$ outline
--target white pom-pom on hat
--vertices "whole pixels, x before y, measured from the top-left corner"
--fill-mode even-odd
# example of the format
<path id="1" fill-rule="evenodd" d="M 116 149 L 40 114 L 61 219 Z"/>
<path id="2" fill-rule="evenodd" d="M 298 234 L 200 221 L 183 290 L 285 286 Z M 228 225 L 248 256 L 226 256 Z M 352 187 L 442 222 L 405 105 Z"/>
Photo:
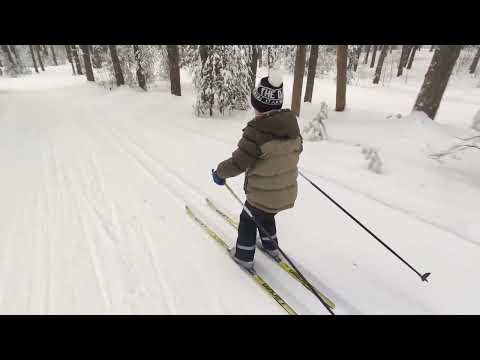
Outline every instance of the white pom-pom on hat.
<path id="1" fill-rule="evenodd" d="M 275 87 L 279 87 L 281 86 L 283 82 L 281 73 L 277 70 L 271 70 L 268 77 L 268 81 L 271 85 Z"/>

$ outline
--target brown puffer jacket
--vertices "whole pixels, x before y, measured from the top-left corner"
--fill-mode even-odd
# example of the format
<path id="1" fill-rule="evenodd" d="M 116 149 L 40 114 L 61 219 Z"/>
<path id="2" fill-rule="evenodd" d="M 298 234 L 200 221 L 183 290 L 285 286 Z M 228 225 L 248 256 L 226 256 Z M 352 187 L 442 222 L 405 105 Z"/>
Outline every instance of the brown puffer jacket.
<path id="1" fill-rule="evenodd" d="M 244 188 L 249 204 L 269 213 L 274 213 L 293 207 L 297 196 L 297 181 L 298 171 L 297 167 L 299 156 L 303 149 L 302 139 L 300 135 L 297 119 L 294 113 L 288 109 L 270 111 L 261 117 L 250 121 L 243 130 L 243 135 L 238 144 L 238 148 L 233 152 L 232 157 L 220 163 L 217 168 L 217 174 L 224 179 L 236 176 L 245 172 L 245 179 Z"/>

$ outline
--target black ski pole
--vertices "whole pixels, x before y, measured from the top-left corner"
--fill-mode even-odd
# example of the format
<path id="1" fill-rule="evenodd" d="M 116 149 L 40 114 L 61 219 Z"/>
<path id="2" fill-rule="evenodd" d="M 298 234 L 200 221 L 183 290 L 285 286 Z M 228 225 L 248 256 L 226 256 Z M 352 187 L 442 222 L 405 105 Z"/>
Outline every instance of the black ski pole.
<path id="1" fill-rule="evenodd" d="M 429 281 L 426 279 L 430 276 L 431 272 L 424 273 L 423 275 L 419 272 L 406 261 L 392 249 L 365 226 L 351 214 L 320 188 L 312 181 L 306 177 L 303 173 L 299 171 L 299 174 L 313 186 L 325 196 L 353 220 L 379 242 L 392 253 L 398 258 L 412 270 L 420 277 L 422 281 Z"/>
<path id="2" fill-rule="evenodd" d="M 245 211 L 255 223 L 260 230 L 265 234 L 266 234 L 269 239 L 275 243 L 278 249 L 282 255 L 303 280 L 308 287 L 317 298 L 324 306 L 328 310 L 331 315 L 335 315 L 334 313 L 322 298 L 318 294 L 313 286 L 303 275 L 296 267 L 292 261 L 288 257 L 279 246 L 277 240 L 272 238 L 272 237 L 266 230 L 255 218 L 248 208 L 244 204 L 227 183 L 225 181 L 225 185 L 229 191 L 241 205 Z"/>

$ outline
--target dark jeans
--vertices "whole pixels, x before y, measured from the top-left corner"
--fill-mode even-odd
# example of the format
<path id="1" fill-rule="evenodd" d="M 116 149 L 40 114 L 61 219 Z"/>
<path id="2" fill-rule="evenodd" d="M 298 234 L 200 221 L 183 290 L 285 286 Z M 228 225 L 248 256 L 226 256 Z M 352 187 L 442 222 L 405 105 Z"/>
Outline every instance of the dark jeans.
<path id="1" fill-rule="evenodd" d="M 257 225 L 244 210 L 243 210 L 240 216 L 235 256 L 239 259 L 245 261 L 253 261 L 256 247 L 256 243 Z M 268 213 L 254 207 L 246 201 L 245 205 L 250 211 L 258 223 L 267 231 L 271 238 L 275 240 L 277 239 L 276 234 L 275 213 Z M 273 250 L 277 248 L 275 242 L 269 239 L 267 234 L 259 229 L 259 232 L 263 247 L 268 250 Z"/>

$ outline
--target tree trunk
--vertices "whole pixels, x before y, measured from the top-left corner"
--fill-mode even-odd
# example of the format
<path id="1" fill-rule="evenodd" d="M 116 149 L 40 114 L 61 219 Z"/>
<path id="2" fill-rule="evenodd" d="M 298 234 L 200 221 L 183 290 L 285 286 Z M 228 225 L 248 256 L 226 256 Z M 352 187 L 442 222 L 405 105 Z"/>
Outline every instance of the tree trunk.
<path id="1" fill-rule="evenodd" d="M 138 45 L 133 45 L 134 52 L 136 61 L 137 61 L 137 68 L 136 73 L 139 86 L 141 88 L 147 92 L 146 81 L 143 71 L 142 64 L 141 66 L 140 51 Z"/>
<path id="2" fill-rule="evenodd" d="M 16 61 L 17 65 L 20 65 L 21 63 L 21 61 L 16 50 L 15 45 L 9 45 L 10 48 L 12 53 L 13 53 Z"/>
<path id="3" fill-rule="evenodd" d="M 372 53 L 372 57 L 371 61 L 370 68 L 373 68 L 375 64 L 376 55 L 377 51 L 377 45 L 374 45 L 373 48 Z"/>
<path id="4" fill-rule="evenodd" d="M 403 45 L 402 48 L 401 54 L 398 66 L 397 75 L 397 77 L 402 76 L 403 72 L 403 68 L 405 67 L 405 64 L 408 59 L 409 52 L 410 50 L 410 46 L 408 45 Z"/>
<path id="5" fill-rule="evenodd" d="M 267 64 L 269 70 L 271 67 L 271 49 L 269 45 L 267 48 Z"/>
<path id="6" fill-rule="evenodd" d="M 304 102 L 310 102 L 311 104 L 312 99 L 314 84 L 316 70 L 318 59 L 319 45 L 311 45 L 309 60 L 307 79 L 305 95 Z"/>
<path id="7" fill-rule="evenodd" d="M 109 49 L 112 61 L 117 86 L 120 86 L 125 84 L 123 74 L 118 56 L 116 48 L 116 45 L 109 45 Z"/>
<path id="8" fill-rule="evenodd" d="M 80 58 L 78 53 L 78 49 L 77 45 L 71 45 L 72 52 L 74 61 L 76 66 L 77 74 L 79 75 L 83 75 L 83 74 L 81 66 Z"/>
<path id="9" fill-rule="evenodd" d="M 354 66 L 354 70 L 356 73 L 358 65 L 360 60 L 360 58 L 362 47 L 361 45 L 357 45 L 357 48 L 355 52 Z"/>
<path id="10" fill-rule="evenodd" d="M 34 54 L 33 48 L 32 45 L 29 45 L 30 55 L 31 53 L 32 60 L 34 67 L 36 73 L 40 73 L 39 72 L 36 60 Z"/>
<path id="11" fill-rule="evenodd" d="M 38 62 L 42 71 L 45 71 L 44 65 L 42 59 L 40 50 L 40 46 L 39 45 L 35 45 L 34 48 L 37 56 Z"/>
<path id="12" fill-rule="evenodd" d="M 52 54 L 53 61 L 55 66 L 58 66 L 58 64 L 56 56 L 53 45 L 50 45 L 50 49 Z"/>
<path id="13" fill-rule="evenodd" d="M 42 48 L 44 53 L 47 58 L 49 57 L 48 49 L 46 45 L 42 45 Z"/>
<path id="14" fill-rule="evenodd" d="M 250 67 L 251 71 L 250 76 L 250 88 L 252 89 L 255 87 L 256 81 L 257 68 L 258 60 L 258 50 L 257 45 L 251 45 L 251 60 Z"/>
<path id="15" fill-rule="evenodd" d="M 207 70 L 205 67 L 206 62 L 212 51 L 212 46 L 204 45 L 199 45 L 199 51 L 202 65 L 201 70 L 201 74 L 202 78 L 207 77 L 213 80 L 213 73 L 214 71 L 212 62 Z M 214 94 L 213 92 L 207 94 L 202 90 L 201 96 L 201 100 L 203 104 L 209 104 L 209 115 L 213 117 Z"/>
<path id="16" fill-rule="evenodd" d="M 258 53 L 259 65 L 257 66 L 262 67 L 262 46 L 260 45 L 258 45 Z"/>
<path id="17" fill-rule="evenodd" d="M 418 46 L 413 46 L 408 62 L 407 67 L 407 69 L 411 69 L 416 52 L 418 48 Z"/>
<path id="18" fill-rule="evenodd" d="M 199 47 L 199 51 L 202 64 L 202 66 L 205 62 L 208 56 L 208 50 L 207 46 L 203 45 L 200 45 Z"/>
<path id="19" fill-rule="evenodd" d="M 378 84 L 379 83 L 383 65 L 385 59 L 387 55 L 389 45 L 383 45 L 382 50 L 380 54 L 376 69 L 375 74 L 375 76 L 373 82 L 374 84 Z"/>
<path id="20" fill-rule="evenodd" d="M 440 45 L 435 51 L 431 62 L 420 91 L 416 100 L 413 110 L 416 111 L 422 111 L 426 113 L 428 117 L 434 120 L 450 77 L 461 50 L 461 46 L 457 45 Z"/>
<path id="21" fill-rule="evenodd" d="M 90 56 L 90 50 L 88 45 L 80 45 L 81 51 L 82 49 L 84 63 L 86 76 L 87 80 L 90 81 L 94 82 L 95 81 Z"/>
<path id="22" fill-rule="evenodd" d="M 403 63 L 403 67 L 406 68 L 407 66 L 408 61 L 412 52 L 414 46 L 412 45 L 408 45 L 408 48 L 406 53 L 405 56 Z"/>
<path id="23" fill-rule="evenodd" d="M 75 75 L 76 75 L 75 67 L 74 66 L 73 62 L 72 53 L 70 45 L 65 45 L 66 52 L 67 54 L 67 58 L 70 63 L 72 67 L 72 74 Z"/>
<path id="24" fill-rule="evenodd" d="M 295 61 L 294 78 L 292 93 L 291 109 L 298 117 L 300 113 L 301 103 L 301 97 L 303 85 L 303 81 L 305 68 L 306 56 L 306 45 L 297 45 Z"/>
<path id="25" fill-rule="evenodd" d="M 366 52 L 364 60 L 364 64 L 367 64 L 368 62 L 369 55 L 371 47 L 371 45 L 367 45 Z"/>
<path id="26" fill-rule="evenodd" d="M 171 93 L 177 96 L 181 96 L 180 70 L 179 65 L 179 52 L 178 45 L 167 45 L 167 52 L 169 63 L 170 78 L 171 88 Z"/>
<path id="27" fill-rule="evenodd" d="M 471 65 L 469 69 L 469 73 L 471 74 L 475 74 L 476 70 L 480 57 L 480 48 L 479 46 L 475 55 Z"/>
<path id="28" fill-rule="evenodd" d="M 3 64 L 0 57 L 0 67 L 3 67 Z"/>
<path id="29" fill-rule="evenodd" d="M 431 45 L 431 47 L 429 51 L 432 52 L 434 50 L 435 46 L 436 45 Z"/>
<path id="30" fill-rule="evenodd" d="M 336 111 L 344 111 L 346 104 L 346 98 L 347 76 L 347 72 L 348 50 L 348 45 L 337 45 L 337 75 L 336 98 Z M 376 48 L 373 49 L 376 51 Z"/>
<path id="31" fill-rule="evenodd" d="M 16 66 L 16 63 L 13 57 L 9 47 L 8 45 L 1 45 L 1 47 L 4 53 L 6 54 L 7 58 L 11 64 L 12 66 Z"/>

